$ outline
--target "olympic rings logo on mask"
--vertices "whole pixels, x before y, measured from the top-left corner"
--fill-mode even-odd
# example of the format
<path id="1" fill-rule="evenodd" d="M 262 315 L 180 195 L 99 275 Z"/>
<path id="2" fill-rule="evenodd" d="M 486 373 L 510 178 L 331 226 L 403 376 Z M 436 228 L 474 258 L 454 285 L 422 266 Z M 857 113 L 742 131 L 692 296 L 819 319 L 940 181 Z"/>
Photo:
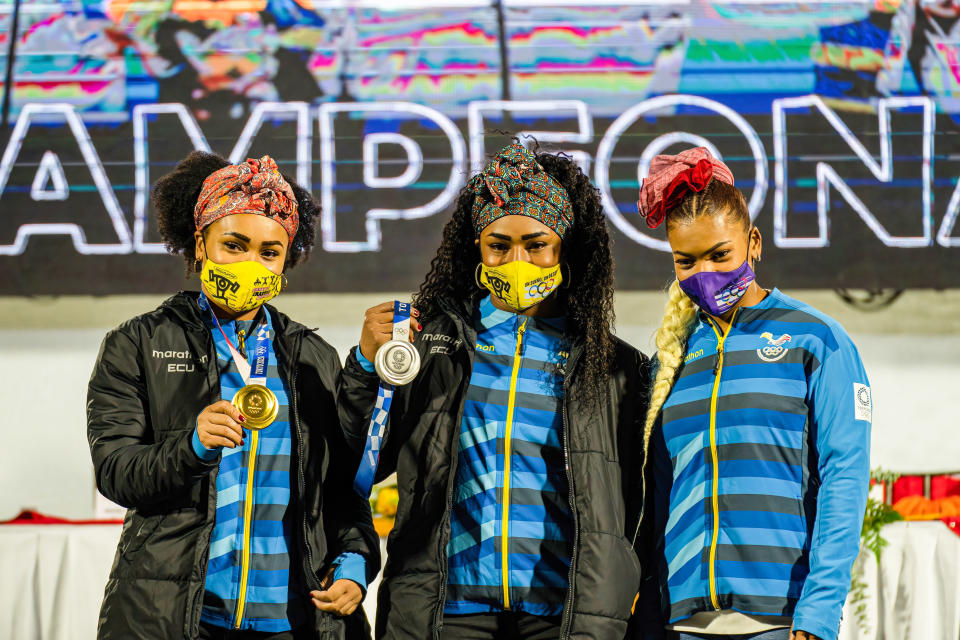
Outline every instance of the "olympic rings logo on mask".
<path id="1" fill-rule="evenodd" d="M 534 283 L 527 286 L 526 293 L 527 297 L 545 297 L 548 293 L 552 291 L 555 285 L 555 278 L 552 277 L 547 280 L 542 281 L 538 283 Z"/>

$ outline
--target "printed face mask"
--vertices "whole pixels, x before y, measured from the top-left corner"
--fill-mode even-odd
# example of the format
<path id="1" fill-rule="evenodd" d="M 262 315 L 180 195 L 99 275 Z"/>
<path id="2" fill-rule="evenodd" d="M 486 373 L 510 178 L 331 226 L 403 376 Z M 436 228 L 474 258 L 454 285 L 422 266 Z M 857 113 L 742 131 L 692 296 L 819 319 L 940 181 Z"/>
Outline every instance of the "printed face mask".
<path id="1" fill-rule="evenodd" d="M 562 278 L 560 265 L 545 268 L 537 266 L 525 261 L 514 261 L 503 265 L 492 267 L 481 264 L 480 283 L 513 310 L 521 312 L 539 303 L 559 288 Z"/>
<path id="2" fill-rule="evenodd" d="M 205 262 L 200 276 L 205 294 L 219 305 L 238 313 L 246 312 L 254 309 L 278 295 L 282 288 L 282 276 L 274 273 L 257 261 L 245 261 L 219 265 L 208 258 Z"/>
<path id="3" fill-rule="evenodd" d="M 714 316 L 721 316 L 737 304 L 744 295 L 756 277 L 746 259 L 740 267 L 731 271 L 721 272 L 699 272 L 679 282 L 681 288 L 701 309 Z"/>

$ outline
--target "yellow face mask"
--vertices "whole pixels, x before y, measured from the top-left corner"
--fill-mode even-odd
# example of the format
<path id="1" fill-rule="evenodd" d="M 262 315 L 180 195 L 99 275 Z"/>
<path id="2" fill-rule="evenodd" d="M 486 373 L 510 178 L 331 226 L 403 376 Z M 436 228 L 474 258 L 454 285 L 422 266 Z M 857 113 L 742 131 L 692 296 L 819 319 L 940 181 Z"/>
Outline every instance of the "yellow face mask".
<path id="1" fill-rule="evenodd" d="M 495 296 L 516 312 L 521 312 L 541 302 L 558 289 L 562 281 L 561 265 L 544 268 L 525 261 L 514 261 L 503 265 L 491 267 L 481 263 L 480 283 Z"/>
<path id="2" fill-rule="evenodd" d="M 239 313 L 250 311 L 278 295 L 282 289 L 283 277 L 272 272 L 259 262 L 253 261 L 245 261 L 226 264 L 213 263 L 209 258 L 205 262 L 200 276 L 206 296 L 221 306 Z"/>

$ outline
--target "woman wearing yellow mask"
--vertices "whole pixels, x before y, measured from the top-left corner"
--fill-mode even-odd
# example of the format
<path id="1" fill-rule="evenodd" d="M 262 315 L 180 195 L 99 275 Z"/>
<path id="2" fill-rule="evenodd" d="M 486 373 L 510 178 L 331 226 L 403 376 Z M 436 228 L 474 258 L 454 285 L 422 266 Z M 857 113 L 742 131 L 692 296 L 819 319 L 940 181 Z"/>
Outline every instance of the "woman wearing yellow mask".
<path id="1" fill-rule="evenodd" d="M 155 185 L 152 196 L 167 250 L 184 257 L 189 271 L 199 272 L 203 291 L 178 293 L 152 312 L 134 318 L 106 335 L 88 388 L 88 436 L 98 487 L 104 495 L 129 509 L 101 610 L 98 638 L 179 638 L 298 639 L 370 635 L 360 604 L 368 577 L 379 569 L 379 547 L 366 501 L 349 490 L 358 458 L 349 450 L 339 427 L 336 394 L 340 363 L 337 353 L 317 335 L 265 303 L 282 290 L 285 270 L 306 258 L 314 242 L 314 221 L 320 210 L 307 191 L 285 179 L 270 156 L 233 165 L 213 154 L 194 152 Z"/>
<path id="2" fill-rule="evenodd" d="M 393 391 L 389 427 L 379 449 L 378 478 L 397 472 L 399 504 L 378 603 L 378 638 L 623 638 L 640 580 L 638 557 L 632 546 L 639 514 L 639 445 L 647 384 L 646 357 L 613 336 L 613 266 L 604 214 L 596 189 L 568 157 L 535 153 L 512 143 L 463 189 L 432 267 L 413 301 L 414 344 L 422 364 L 414 381 Z M 392 338 L 393 302 L 368 310 L 359 345 L 345 364 L 343 401 L 354 417 L 348 423 L 348 438 L 357 450 L 367 447 L 367 427 L 380 385 L 373 364 L 379 347 Z"/>

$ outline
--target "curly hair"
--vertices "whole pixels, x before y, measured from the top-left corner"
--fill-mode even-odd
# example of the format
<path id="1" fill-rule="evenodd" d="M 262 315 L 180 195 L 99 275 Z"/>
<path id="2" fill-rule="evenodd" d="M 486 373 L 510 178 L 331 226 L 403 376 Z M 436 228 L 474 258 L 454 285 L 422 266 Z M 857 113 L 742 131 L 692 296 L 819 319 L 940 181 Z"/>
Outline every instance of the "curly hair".
<path id="1" fill-rule="evenodd" d="M 582 367 L 586 383 L 583 391 L 586 402 L 598 402 L 608 380 L 615 347 L 612 333 L 615 319 L 613 301 L 614 281 L 614 266 L 609 236 L 599 192 L 574 162 L 564 154 L 537 153 L 537 161 L 567 192 L 574 209 L 574 224 L 562 242 L 561 263 L 568 267 L 568 277 L 557 295 L 562 296 L 566 313 L 567 339 L 572 342 L 582 340 L 584 344 L 583 356 L 577 366 Z M 473 300 L 483 295 L 475 283 L 475 270 L 481 259 L 480 249 L 475 244 L 476 234 L 471 217 L 474 194 L 464 187 L 459 194 L 453 216 L 444 227 L 442 241 L 428 273 L 413 299 L 414 305 L 425 319 L 439 312 L 439 299 L 462 300 L 467 291 Z"/>
<path id="2" fill-rule="evenodd" d="M 195 260 L 195 234 L 194 209 L 204 181 L 209 175 L 231 163 L 215 154 L 195 150 L 176 165 L 172 171 L 158 179 L 151 191 L 151 200 L 157 212 L 159 231 L 168 252 L 174 255 L 181 255 L 185 261 L 187 278 L 192 273 Z M 320 213 L 320 206 L 308 191 L 289 177 L 283 176 L 293 190 L 298 204 L 299 222 L 296 234 L 287 251 L 284 269 L 293 267 L 307 259 L 315 241 L 316 221 Z"/>

